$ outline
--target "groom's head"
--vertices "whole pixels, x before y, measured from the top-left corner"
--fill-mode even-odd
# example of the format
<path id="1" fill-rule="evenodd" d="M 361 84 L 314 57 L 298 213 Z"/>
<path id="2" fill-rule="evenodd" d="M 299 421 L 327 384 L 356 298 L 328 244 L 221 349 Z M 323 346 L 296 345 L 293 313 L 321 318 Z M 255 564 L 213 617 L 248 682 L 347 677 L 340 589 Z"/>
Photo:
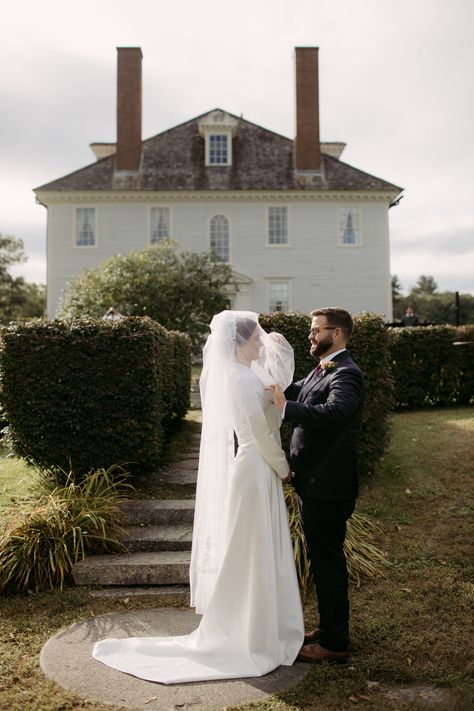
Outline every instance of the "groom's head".
<path id="1" fill-rule="evenodd" d="M 311 312 L 312 322 L 309 337 L 311 344 L 311 354 L 316 357 L 323 357 L 346 347 L 346 345 L 352 333 L 353 327 L 353 321 L 351 315 L 346 311 L 342 309 L 334 307 L 328 307 L 315 310 Z"/>

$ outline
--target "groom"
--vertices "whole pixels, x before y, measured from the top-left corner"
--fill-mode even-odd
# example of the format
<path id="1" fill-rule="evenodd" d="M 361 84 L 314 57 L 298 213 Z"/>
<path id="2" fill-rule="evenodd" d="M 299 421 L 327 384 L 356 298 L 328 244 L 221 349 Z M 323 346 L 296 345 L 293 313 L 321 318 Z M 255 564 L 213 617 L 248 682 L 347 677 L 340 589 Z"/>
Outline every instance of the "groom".
<path id="1" fill-rule="evenodd" d="M 349 312 L 338 308 L 322 308 L 311 312 L 313 318 L 309 335 L 312 356 L 320 358 L 319 365 L 304 380 L 294 383 L 283 393 L 278 386 L 273 386 L 275 405 L 282 411 L 284 420 L 293 423 L 294 429 L 291 444 L 291 467 L 294 473 L 293 482 L 300 499 L 304 530 L 316 587 L 320 621 L 318 627 L 306 635 L 298 659 L 313 662 L 333 661 L 344 662 L 348 659 L 349 627 L 348 576 L 343 547 L 346 531 L 346 522 L 353 512 L 358 491 L 357 476 L 357 441 L 360 429 L 364 387 L 362 372 L 346 351 L 346 345 L 352 333 L 353 323 Z"/>

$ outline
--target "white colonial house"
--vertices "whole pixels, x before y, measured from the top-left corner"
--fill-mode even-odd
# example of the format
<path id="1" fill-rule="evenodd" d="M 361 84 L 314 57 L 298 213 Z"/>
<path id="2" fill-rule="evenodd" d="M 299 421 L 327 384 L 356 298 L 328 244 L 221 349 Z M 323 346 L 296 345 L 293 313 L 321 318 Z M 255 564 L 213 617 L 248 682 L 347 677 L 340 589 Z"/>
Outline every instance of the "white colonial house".
<path id="1" fill-rule="evenodd" d="M 217 108 L 142 142 L 141 133 L 141 52 L 139 48 L 118 48 L 117 144 L 92 144 L 97 162 L 35 189 L 37 200 L 48 209 L 47 246 L 47 276 L 48 316 L 53 318 L 61 294 L 72 277 L 116 254 L 143 248 L 168 237 L 176 240 L 180 249 L 198 252 L 211 249 L 233 268 L 236 286 L 231 296 L 232 308 L 260 311 L 290 310 L 307 312 L 316 307 L 338 305 L 354 313 L 365 310 L 381 313 L 388 322 L 392 319 L 388 211 L 400 198 L 401 188 L 357 169 L 339 160 L 345 143 L 319 143 L 318 48 L 296 48 L 296 137 L 294 141 Z"/>

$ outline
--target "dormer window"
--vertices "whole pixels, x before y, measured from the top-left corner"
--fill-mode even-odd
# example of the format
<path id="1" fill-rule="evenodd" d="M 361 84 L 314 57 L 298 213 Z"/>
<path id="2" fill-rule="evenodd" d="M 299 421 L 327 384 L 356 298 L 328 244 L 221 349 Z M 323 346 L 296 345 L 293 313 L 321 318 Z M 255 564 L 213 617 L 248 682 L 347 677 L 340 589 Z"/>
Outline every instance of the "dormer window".
<path id="1" fill-rule="evenodd" d="M 232 166 L 232 140 L 235 136 L 237 131 L 238 119 L 223 111 L 219 110 L 215 110 L 203 117 L 199 122 L 199 132 L 205 141 L 205 162 L 206 166 Z"/>
<path id="2" fill-rule="evenodd" d="M 224 165 L 228 164 L 228 134 L 210 134 L 209 139 L 209 157 L 208 164 L 212 165 L 216 164 Z"/>

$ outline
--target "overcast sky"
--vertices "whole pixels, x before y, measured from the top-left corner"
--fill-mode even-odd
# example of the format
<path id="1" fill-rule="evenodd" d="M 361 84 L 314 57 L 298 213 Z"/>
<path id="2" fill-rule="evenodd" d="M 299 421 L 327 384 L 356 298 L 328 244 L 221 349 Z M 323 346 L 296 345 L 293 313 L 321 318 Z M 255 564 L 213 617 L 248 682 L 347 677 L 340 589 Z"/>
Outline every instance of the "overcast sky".
<path id="1" fill-rule="evenodd" d="M 229 4 L 218 0 L 83 0 L 78 4 L 58 0 L 17 0 L 3 8 L 0 32 L 0 232 L 24 239 L 29 262 L 14 271 L 32 281 L 45 282 L 46 209 L 36 204 L 31 189 L 95 161 L 89 143 L 115 141 L 116 46 L 141 46 L 143 54 L 143 138 L 147 138 L 217 106 L 288 137 L 294 138 L 294 46 L 320 46 L 320 102 L 321 140 L 348 143 L 341 160 L 405 188 L 405 197 L 390 212 L 392 274 L 398 274 L 406 290 L 422 273 L 433 275 L 441 289 L 474 292 L 474 4 L 473 0 L 240 0 Z"/>

